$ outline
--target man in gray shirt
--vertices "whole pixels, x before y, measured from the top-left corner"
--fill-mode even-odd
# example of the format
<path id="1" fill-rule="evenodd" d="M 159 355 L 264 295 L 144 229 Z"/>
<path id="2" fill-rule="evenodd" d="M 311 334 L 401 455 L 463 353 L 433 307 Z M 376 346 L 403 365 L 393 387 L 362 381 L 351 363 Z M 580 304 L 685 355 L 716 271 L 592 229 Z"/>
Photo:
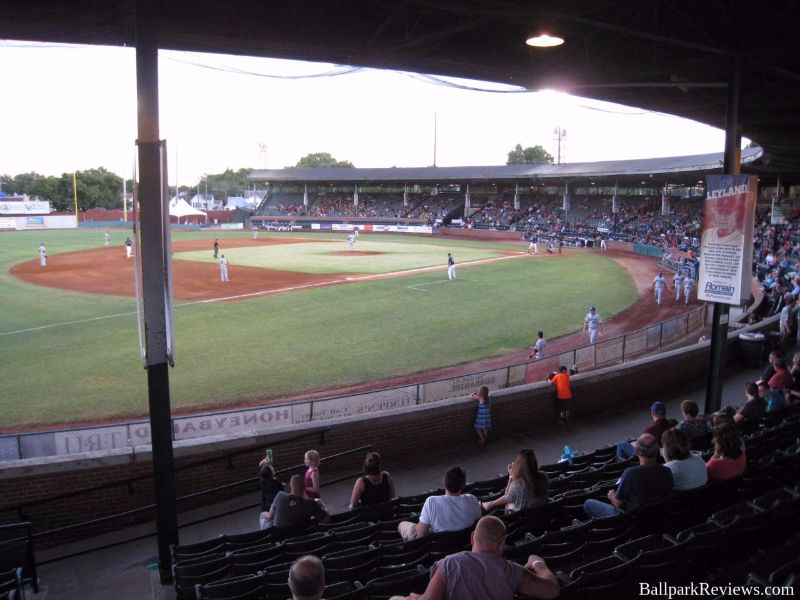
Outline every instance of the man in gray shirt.
<path id="1" fill-rule="evenodd" d="M 510 600 L 517 593 L 544 599 L 556 598 L 559 594 L 559 582 L 540 556 L 530 555 L 525 567 L 502 558 L 506 540 L 506 527 L 498 517 L 484 516 L 478 522 L 472 536 L 472 550 L 449 555 L 436 563 L 428 587 L 423 595 L 411 594 L 407 600 Z"/>
<path id="2" fill-rule="evenodd" d="M 305 484 L 303 475 L 295 474 L 290 481 L 290 493 L 279 491 L 273 501 L 271 508 L 265 515 L 266 519 L 272 521 L 273 527 L 282 528 L 289 528 L 303 531 L 318 522 L 327 520 L 329 513 L 321 500 L 307 500 L 302 497 Z"/>

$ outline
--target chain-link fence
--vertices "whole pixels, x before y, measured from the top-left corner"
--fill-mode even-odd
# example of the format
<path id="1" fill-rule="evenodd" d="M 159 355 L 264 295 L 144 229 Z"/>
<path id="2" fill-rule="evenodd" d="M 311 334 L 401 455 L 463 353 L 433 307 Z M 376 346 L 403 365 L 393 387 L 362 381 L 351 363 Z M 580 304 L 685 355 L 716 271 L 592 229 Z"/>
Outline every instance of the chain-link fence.
<path id="1" fill-rule="evenodd" d="M 371 414 L 469 395 L 483 385 L 493 390 L 546 380 L 548 375 L 562 365 L 581 371 L 623 363 L 688 338 L 702 328 L 709 319 L 705 305 L 677 317 L 624 335 L 602 340 L 594 344 L 562 352 L 558 355 L 487 371 L 478 372 L 450 378 L 350 395 L 278 405 L 177 417 L 172 419 L 174 441 L 185 440 L 219 434 L 264 433 L 275 427 Z M 128 448 L 150 443 L 150 425 L 146 420 L 105 426 L 0 436 L 0 461 Z"/>

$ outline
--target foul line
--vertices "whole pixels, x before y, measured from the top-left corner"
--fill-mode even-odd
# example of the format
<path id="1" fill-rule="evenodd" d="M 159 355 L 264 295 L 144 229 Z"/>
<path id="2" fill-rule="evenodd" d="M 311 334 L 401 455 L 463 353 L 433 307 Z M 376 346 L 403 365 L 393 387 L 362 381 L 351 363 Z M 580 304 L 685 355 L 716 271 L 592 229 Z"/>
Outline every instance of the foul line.
<path id="1" fill-rule="evenodd" d="M 430 291 L 421 286 L 428 286 L 446 283 L 452 280 L 448 279 L 443 279 L 424 283 L 420 284 L 414 284 L 405 287 L 408 289 L 412 289 L 416 291 L 425 292 Z M 463 281 L 467 281 L 476 282 L 480 280 L 472 278 L 453 278 Z"/>
<path id="2" fill-rule="evenodd" d="M 432 266 L 392 272 L 343 278 L 327 281 L 275 289 L 201 300 L 191 301 L 175 304 L 176 308 L 180 307 L 243 299 L 309 289 L 325 287 L 339 284 L 375 280 L 403 276 L 418 273 L 446 270 L 447 266 Z M 128 316 L 135 315 L 136 311 L 126 312 L 63 322 L 6 332 L 0 332 L 0 337 L 37 331 L 58 327 Z M 460 266 L 484 264 L 525 257 L 525 254 L 482 259 L 460 263 Z M 410 289 L 414 286 L 406 286 Z"/>

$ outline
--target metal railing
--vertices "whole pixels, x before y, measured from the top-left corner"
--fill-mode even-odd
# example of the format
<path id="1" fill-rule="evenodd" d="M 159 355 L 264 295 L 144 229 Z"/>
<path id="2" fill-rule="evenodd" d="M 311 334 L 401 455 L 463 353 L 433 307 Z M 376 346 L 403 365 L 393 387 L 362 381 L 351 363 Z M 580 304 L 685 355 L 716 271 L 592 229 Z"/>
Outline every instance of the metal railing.
<path id="1" fill-rule="evenodd" d="M 461 376 L 348 395 L 244 409 L 199 414 L 172 418 L 173 439 L 179 441 L 219 434 L 254 433 L 262 434 L 279 427 L 373 414 L 468 395 L 484 384 L 493 390 L 545 380 L 548 374 L 563 364 L 581 371 L 623 363 L 686 339 L 702 328 L 709 319 L 705 305 L 672 319 L 589 345 L 565 351 L 555 356 Z M 138 421 L 112 425 L 0 436 L 0 461 L 92 451 L 132 448 L 150 443 L 149 421 Z"/>

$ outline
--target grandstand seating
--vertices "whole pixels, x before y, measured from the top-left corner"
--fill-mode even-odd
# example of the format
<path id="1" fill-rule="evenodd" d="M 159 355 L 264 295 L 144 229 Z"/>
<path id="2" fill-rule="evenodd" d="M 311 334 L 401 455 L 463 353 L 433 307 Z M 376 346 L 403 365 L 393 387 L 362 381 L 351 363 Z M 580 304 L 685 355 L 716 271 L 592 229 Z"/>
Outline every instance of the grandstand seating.
<path id="1" fill-rule="evenodd" d="M 617 463 L 612 457 L 612 447 L 599 449 L 573 462 L 542 466 L 566 487 L 551 489 L 551 500 L 547 505 L 509 514 L 496 510 L 510 530 L 505 557 L 523 565 L 531 553 L 541 555 L 562 581 L 562 598 L 626 597 L 636 582 L 740 581 L 762 586 L 794 583 L 798 572 L 797 550 L 800 546 L 800 407 L 785 412 L 783 422 L 766 427 L 745 438 L 750 468 L 746 477 L 710 483 L 700 488 L 679 492 L 655 505 L 645 505 L 636 511 L 610 517 L 587 519 L 575 511 L 584 498 L 606 493 L 608 481 L 619 476 L 621 468 L 632 462 Z M 325 565 L 328 582 L 344 592 L 341 598 L 378 599 L 425 589 L 432 563 L 447 554 L 468 548 L 470 529 L 436 534 L 405 543 L 396 533 L 397 514 L 411 506 L 419 506 L 433 491 L 393 500 L 375 511 L 361 509 L 335 515 L 332 523 L 319 524 L 317 530 L 293 538 L 289 532 L 251 532 L 173 548 L 175 583 L 178 598 L 263 598 L 284 597 L 291 560 L 306 553 L 318 554 Z M 501 493 L 507 482 L 507 476 L 468 484 L 473 492 Z M 771 556 L 776 548 L 784 549 L 776 556 Z M 385 520 L 373 520 L 377 513 Z"/>

